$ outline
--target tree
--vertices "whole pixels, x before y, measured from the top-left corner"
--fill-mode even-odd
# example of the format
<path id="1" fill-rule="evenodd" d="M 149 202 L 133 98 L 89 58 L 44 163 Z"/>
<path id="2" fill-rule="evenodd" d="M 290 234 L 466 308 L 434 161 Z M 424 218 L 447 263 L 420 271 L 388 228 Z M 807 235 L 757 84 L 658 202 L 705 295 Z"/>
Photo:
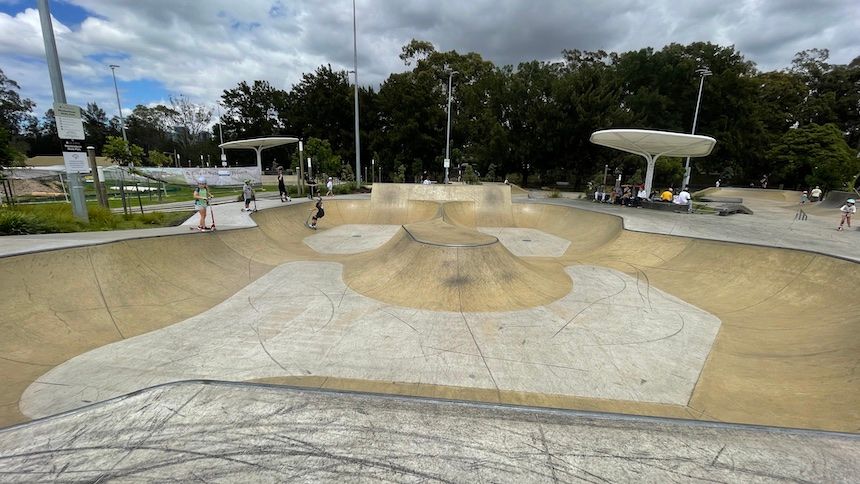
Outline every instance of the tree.
<path id="1" fill-rule="evenodd" d="M 271 86 L 267 81 L 255 80 L 251 86 L 242 80 L 236 88 L 225 90 L 221 96 L 225 111 L 221 117 L 222 127 L 228 139 L 240 139 L 267 136 L 279 133 L 284 127 L 282 117 L 286 116 L 286 93 Z"/>
<path id="2" fill-rule="evenodd" d="M 846 142 L 840 130 L 835 124 L 819 125 L 815 123 L 787 131 L 778 144 L 773 147 L 769 154 L 777 168 L 775 172 L 779 181 L 790 187 L 810 186 L 819 185 L 825 190 L 845 188 L 860 172 L 860 160 Z"/>
<path id="3" fill-rule="evenodd" d="M 109 121 L 104 110 L 100 108 L 95 102 L 87 104 L 86 110 L 82 113 L 84 127 L 87 139 L 87 143 L 95 147 L 97 154 L 100 154 L 103 146 L 108 135 L 115 135 L 120 133 L 111 133 L 110 128 Z"/>
<path id="4" fill-rule="evenodd" d="M 0 167 L 19 166 L 26 160 L 26 156 L 13 145 L 11 135 L 5 127 L 0 126 Z"/>
<path id="5" fill-rule="evenodd" d="M 169 151 L 174 148 L 173 135 L 173 127 L 178 113 L 171 108 L 161 105 L 150 107 L 138 104 L 126 119 L 127 133 L 129 139 L 140 145 L 147 151 Z"/>
<path id="6" fill-rule="evenodd" d="M 160 167 L 168 166 L 172 162 L 171 157 L 169 157 L 165 154 L 159 151 L 153 151 L 155 150 L 149 152 L 148 158 L 149 164 L 153 166 Z"/>
<path id="7" fill-rule="evenodd" d="M 202 155 L 208 138 L 208 127 L 212 118 L 212 110 L 200 105 L 192 103 L 187 97 L 181 95 L 177 97 L 170 96 L 172 119 L 176 131 L 178 143 L 184 152 L 190 159 L 197 160 L 199 155 Z"/>
<path id="8" fill-rule="evenodd" d="M 284 124 L 301 137 L 306 138 L 312 137 L 329 140 L 332 148 L 342 159 L 353 159 L 355 154 L 354 123 L 354 108 L 353 91 L 350 87 L 346 71 L 336 72 L 329 65 L 318 67 L 313 74 L 304 74 L 301 81 L 293 87 L 288 96 L 288 107 L 286 113 L 281 113 Z"/>
<path id="9" fill-rule="evenodd" d="M 129 145 L 121 137 L 113 136 L 108 136 L 102 151 L 105 156 L 112 160 L 113 163 L 124 167 L 132 163 L 136 165 L 140 165 L 143 158 L 144 152 L 140 146 L 133 144 Z"/>
<path id="10" fill-rule="evenodd" d="M 341 172 L 341 160 L 340 156 L 334 153 L 328 140 L 311 137 L 305 143 L 303 156 L 311 158 L 315 175 L 319 175 L 324 174 L 328 176 L 338 176 Z M 298 152 L 295 152 L 293 159 L 293 166 L 297 166 L 303 161 L 298 159 Z"/>
<path id="11" fill-rule="evenodd" d="M 21 89 L 17 82 L 7 77 L 0 68 L 0 127 L 5 128 L 10 136 L 16 136 L 22 132 L 27 117 L 35 106 L 34 102 L 26 98 L 22 99 L 17 91 Z"/>

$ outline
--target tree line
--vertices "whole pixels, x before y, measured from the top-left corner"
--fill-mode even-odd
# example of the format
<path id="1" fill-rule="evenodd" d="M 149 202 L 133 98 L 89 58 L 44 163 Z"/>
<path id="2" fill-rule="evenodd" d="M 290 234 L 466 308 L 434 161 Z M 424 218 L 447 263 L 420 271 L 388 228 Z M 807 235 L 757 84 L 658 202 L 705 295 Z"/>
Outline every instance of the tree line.
<path id="1" fill-rule="evenodd" d="M 439 52 L 430 42 L 414 40 L 403 47 L 400 57 L 409 70 L 391 75 L 377 88 L 363 87 L 359 89 L 362 165 L 382 168 L 383 180 L 414 179 L 428 173 L 440 180 L 446 144 L 448 77 L 452 74 L 451 157 L 453 165 L 467 164 L 482 177 L 548 185 L 562 181 L 578 188 L 602 179 L 605 168 L 633 182 L 643 179 L 644 162 L 638 157 L 594 145 L 587 140 L 594 130 L 613 128 L 644 128 L 690 133 L 700 81 L 696 70 L 705 66 L 712 74 L 705 79 L 696 132 L 719 140 L 711 156 L 693 160 L 692 184 L 709 184 L 719 177 L 725 183 L 745 185 L 768 175 L 770 186 L 840 188 L 852 184 L 860 168 L 860 56 L 847 65 L 830 64 L 828 50 L 812 49 L 798 53 L 787 70 L 761 72 L 734 47 L 702 42 L 623 52 L 564 50 L 559 61 L 532 61 L 513 66 L 497 66 L 477 53 Z M 221 94 L 219 113 L 177 97 L 167 106 L 137 106 L 125 121 L 130 141 L 142 147 L 144 163 L 174 163 L 173 155 L 153 161 L 150 153 L 180 153 L 180 163 L 219 160 L 219 123 L 225 141 L 271 135 L 297 136 L 307 141 L 306 155 L 320 160 L 329 174 L 352 164 L 355 157 L 353 90 L 347 73 L 324 64 L 285 91 L 264 81 L 242 82 Z M 32 102 L 17 96 L 17 84 L 0 73 L 0 157 L 60 151 L 51 110 L 38 121 L 32 113 Z M 88 104 L 84 115 L 88 142 L 100 150 L 111 136 L 119 136 L 119 120 L 108 118 L 95 103 Z M 657 166 L 657 184 L 678 185 L 683 172 L 681 159 L 665 159 Z M 295 147 L 267 150 L 267 165 L 297 166 Z M 253 153 L 230 152 L 230 160 L 251 164 Z"/>

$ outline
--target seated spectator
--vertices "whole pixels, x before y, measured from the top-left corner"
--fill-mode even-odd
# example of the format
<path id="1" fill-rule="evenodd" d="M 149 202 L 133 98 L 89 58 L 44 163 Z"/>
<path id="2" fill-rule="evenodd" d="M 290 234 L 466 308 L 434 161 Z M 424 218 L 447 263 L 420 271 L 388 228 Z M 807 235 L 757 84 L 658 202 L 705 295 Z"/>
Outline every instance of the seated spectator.
<path id="1" fill-rule="evenodd" d="M 594 193 L 594 201 L 597 202 L 602 202 L 603 200 L 604 195 L 603 188 L 602 186 L 598 186 Z"/>
<path id="2" fill-rule="evenodd" d="M 671 202 L 673 201 L 674 193 L 672 188 L 668 188 L 662 192 L 660 198 L 661 201 L 667 202 Z"/>
<path id="3" fill-rule="evenodd" d="M 675 203 L 682 205 L 687 205 L 690 203 L 691 197 L 689 191 L 688 193 L 688 188 L 685 187 L 678 195 L 676 201 L 675 199 Z"/>
<path id="4" fill-rule="evenodd" d="M 644 185 L 639 188 L 634 204 L 638 207 L 641 206 L 643 200 L 647 199 L 648 198 L 648 194 L 645 189 Z"/>

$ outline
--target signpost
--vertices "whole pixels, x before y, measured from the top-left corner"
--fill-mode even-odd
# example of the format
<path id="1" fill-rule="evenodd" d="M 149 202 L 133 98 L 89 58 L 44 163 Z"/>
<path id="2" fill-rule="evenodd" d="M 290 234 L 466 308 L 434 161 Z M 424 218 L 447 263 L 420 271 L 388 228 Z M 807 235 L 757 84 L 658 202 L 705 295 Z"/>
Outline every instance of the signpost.
<path id="1" fill-rule="evenodd" d="M 69 183 L 69 187 L 73 211 L 76 217 L 87 222 L 89 221 L 88 212 L 85 201 L 84 187 L 81 179 L 80 174 L 90 172 L 87 155 L 83 147 L 79 141 L 85 139 L 80 107 L 56 101 L 53 106 L 58 133 L 58 137 L 63 141 L 63 156 Z"/>

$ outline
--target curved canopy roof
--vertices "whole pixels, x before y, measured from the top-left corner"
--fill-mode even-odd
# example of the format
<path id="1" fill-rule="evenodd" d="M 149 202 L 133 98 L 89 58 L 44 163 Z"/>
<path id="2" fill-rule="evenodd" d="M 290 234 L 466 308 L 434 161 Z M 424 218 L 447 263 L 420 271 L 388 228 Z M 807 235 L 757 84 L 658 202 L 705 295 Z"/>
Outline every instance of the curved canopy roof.
<path id="1" fill-rule="evenodd" d="M 219 145 L 220 148 L 229 149 L 251 149 L 260 150 L 286 144 L 296 143 L 300 139 L 292 137 L 266 137 L 262 138 L 257 138 L 227 142 Z"/>
<path id="2" fill-rule="evenodd" d="M 597 144 L 640 155 L 692 157 L 701 157 L 710 154 L 716 142 L 714 138 L 704 136 L 662 131 L 634 129 L 608 129 L 594 132 L 590 138 L 591 142 Z"/>

